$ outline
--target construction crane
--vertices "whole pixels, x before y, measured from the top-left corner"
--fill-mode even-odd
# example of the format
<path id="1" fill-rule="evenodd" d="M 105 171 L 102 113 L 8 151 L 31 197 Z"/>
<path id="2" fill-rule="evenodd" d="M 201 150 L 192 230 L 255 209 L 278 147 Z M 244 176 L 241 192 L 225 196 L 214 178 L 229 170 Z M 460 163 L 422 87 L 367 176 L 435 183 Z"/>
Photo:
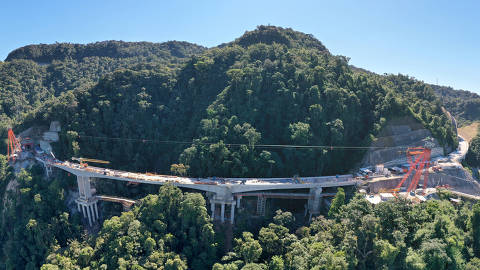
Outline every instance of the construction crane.
<path id="1" fill-rule="evenodd" d="M 8 136 L 7 155 L 8 159 L 11 160 L 15 161 L 16 155 L 17 152 L 21 152 L 21 147 L 19 139 L 15 137 L 15 135 L 12 129 L 10 128 L 9 128 L 8 132 Z"/>
<path id="2" fill-rule="evenodd" d="M 71 159 L 79 162 L 82 167 L 88 167 L 88 166 L 87 162 L 96 163 L 106 164 L 110 164 L 110 162 L 108 161 L 94 159 L 84 158 L 80 158 L 72 157 Z"/>
<path id="3" fill-rule="evenodd" d="M 430 159 L 431 153 L 431 148 L 425 147 L 414 147 L 412 148 L 408 148 L 406 152 L 408 162 L 410 166 L 408 171 L 394 190 L 393 189 L 395 197 L 397 192 L 398 192 L 404 183 L 411 175 L 413 171 L 416 171 L 407 189 L 407 193 L 408 193 L 417 188 L 422 173 L 424 170 L 423 194 L 425 194 L 425 190 L 427 186 L 428 180 L 428 169 L 431 165 Z"/>

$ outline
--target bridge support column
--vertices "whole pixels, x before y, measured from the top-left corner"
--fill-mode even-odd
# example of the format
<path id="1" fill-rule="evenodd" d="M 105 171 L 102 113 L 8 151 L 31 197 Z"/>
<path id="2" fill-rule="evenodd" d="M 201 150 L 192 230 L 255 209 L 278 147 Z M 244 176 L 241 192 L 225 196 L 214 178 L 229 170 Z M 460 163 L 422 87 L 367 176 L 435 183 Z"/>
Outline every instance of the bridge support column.
<path id="1" fill-rule="evenodd" d="M 47 178 L 49 178 L 51 176 L 52 172 L 52 167 L 49 165 L 45 163 L 43 163 L 43 164 L 45 168 Z"/>
<path id="2" fill-rule="evenodd" d="M 84 218 L 89 220 L 88 221 L 90 226 L 97 221 L 99 217 L 98 213 L 98 209 L 97 205 L 98 201 L 95 197 L 92 197 L 89 201 L 83 200 L 79 198 L 76 201 L 79 210 L 81 209 L 80 213 L 82 214 Z"/>
<path id="3" fill-rule="evenodd" d="M 235 207 L 235 203 L 234 201 L 231 205 L 230 221 L 230 224 L 234 224 L 234 219 Z"/>
<path id="4" fill-rule="evenodd" d="M 89 200 L 92 196 L 90 181 L 90 179 L 89 177 L 81 176 L 77 176 L 77 183 L 79 191 L 79 198 L 85 200 Z"/>
<path id="5" fill-rule="evenodd" d="M 210 199 L 211 209 L 211 216 L 212 220 L 218 220 L 223 223 L 225 222 L 225 205 L 229 205 L 231 206 L 230 215 L 230 223 L 233 224 L 234 220 L 234 214 L 236 202 L 232 194 L 230 193 L 225 193 L 223 194 L 217 194 L 213 195 Z M 220 204 L 220 214 L 217 218 L 215 215 L 215 208 L 216 204 Z"/>
<path id="6" fill-rule="evenodd" d="M 79 197 L 76 201 L 79 211 L 82 210 L 83 217 L 88 220 L 90 227 L 99 218 L 97 205 L 98 199 L 92 196 L 90 181 L 90 177 L 81 176 L 77 175 L 77 181 L 79 192 Z"/>
<path id="7" fill-rule="evenodd" d="M 215 202 L 212 201 L 210 202 L 211 206 L 211 219 L 212 221 L 215 220 Z"/>
<path id="8" fill-rule="evenodd" d="M 92 219 L 90 206 L 85 207 L 87 208 L 87 213 L 89 224 L 91 227 L 92 225 Z"/>
<path id="9" fill-rule="evenodd" d="M 99 219 L 99 217 L 97 203 L 95 203 L 94 206 L 95 214 L 97 219 Z"/>
<path id="10" fill-rule="evenodd" d="M 311 188 L 310 191 L 310 197 L 308 201 L 308 208 L 310 213 L 309 220 L 313 217 L 311 216 L 320 214 L 320 204 L 322 196 L 322 189 L 321 187 L 317 187 L 315 188 Z"/>
<path id="11" fill-rule="evenodd" d="M 225 203 L 221 203 L 221 210 L 220 217 L 220 221 L 223 223 L 225 219 Z"/>
<path id="12" fill-rule="evenodd" d="M 241 208 L 240 207 L 241 196 L 237 196 L 236 201 L 237 201 L 236 204 L 237 208 Z"/>

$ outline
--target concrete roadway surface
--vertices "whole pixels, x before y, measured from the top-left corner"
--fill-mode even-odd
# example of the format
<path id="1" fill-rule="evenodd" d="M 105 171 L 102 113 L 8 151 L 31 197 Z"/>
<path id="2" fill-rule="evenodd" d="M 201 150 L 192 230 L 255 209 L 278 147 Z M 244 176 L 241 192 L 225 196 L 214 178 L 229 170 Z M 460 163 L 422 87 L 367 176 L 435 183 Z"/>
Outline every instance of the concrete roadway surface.
<path id="1" fill-rule="evenodd" d="M 459 145 L 456 151 L 453 152 L 449 154 L 449 159 L 454 162 L 461 163 L 465 157 L 468 151 L 469 145 L 468 141 L 459 135 L 458 137 L 459 141 Z"/>

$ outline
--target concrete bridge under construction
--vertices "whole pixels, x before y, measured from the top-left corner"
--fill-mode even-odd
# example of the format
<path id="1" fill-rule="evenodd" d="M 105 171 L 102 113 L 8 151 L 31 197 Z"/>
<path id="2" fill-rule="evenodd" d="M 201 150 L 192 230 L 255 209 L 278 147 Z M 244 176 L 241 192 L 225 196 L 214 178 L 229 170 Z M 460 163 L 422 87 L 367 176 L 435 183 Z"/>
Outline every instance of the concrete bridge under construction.
<path id="1" fill-rule="evenodd" d="M 191 189 L 205 192 L 209 201 L 212 220 L 234 223 L 235 209 L 240 207 L 242 197 L 252 196 L 257 197 L 257 214 L 261 215 L 265 213 L 265 202 L 267 198 L 302 199 L 308 199 L 307 210 L 310 216 L 319 214 L 322 197 L 334 195 L 331 193 L 322 192 L 324 188 L 332 187 L 353 186 L 359 184 L 359 181 L 354 179 L 352 175 L 346 175 L 311 177 L 277 178 L 198 178 L 136 173 L 89 166 L 81 166 L 80 164 L 67 161 L 60 161 L 45 155 L 41 157 L 37 156 L 36 160 L 44 165 L 48 174 L 55 167 L 76 175 L 79 193 L 79 197 L 75 200 L 79 210 L 88 221 L 91 226 L 99 217 L 97 204 L 99 200 L 112 201 L 121 203 L 127 208 L 136 202 L 128 199 L 105 196 L 96 196 L 92 193 L 91 178 L 108 179 L 137 183 L 153 184 L 157 185 L 172 184 L 177 187 Z M 230 207 L 230 217 L 225 218 L 226 206 Z M 293 191 L 308 190 L 308 193 L 293 192 Z M 218 216 L 215 214 L 218 206 L 221 208 Z"/>

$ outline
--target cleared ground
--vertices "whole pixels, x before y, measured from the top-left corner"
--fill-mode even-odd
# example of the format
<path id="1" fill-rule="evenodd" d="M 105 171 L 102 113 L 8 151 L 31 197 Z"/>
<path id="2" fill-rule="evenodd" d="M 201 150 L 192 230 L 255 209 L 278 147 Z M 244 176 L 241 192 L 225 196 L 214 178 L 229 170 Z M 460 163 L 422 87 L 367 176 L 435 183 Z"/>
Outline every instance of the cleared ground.
<path id="1" fill-rule="evenodd" d="M 458 131 L 459 135 L 466 139 L 469 142 L 477 135 L 480 124 L 480 122 L 475 122 L 471 124 L 470 125 L 459 128 Z"/>

